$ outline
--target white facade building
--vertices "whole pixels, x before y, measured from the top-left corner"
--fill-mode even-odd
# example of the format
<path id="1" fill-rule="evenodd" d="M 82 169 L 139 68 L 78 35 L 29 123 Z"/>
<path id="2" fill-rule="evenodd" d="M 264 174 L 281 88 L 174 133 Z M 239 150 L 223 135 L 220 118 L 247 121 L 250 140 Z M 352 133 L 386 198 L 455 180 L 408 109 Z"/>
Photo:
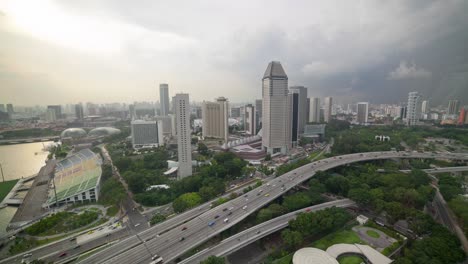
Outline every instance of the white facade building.
<path id="1" fill-rule="evenodd" d="M 244 129 L 248 135 L 255 135 L 257 127 L 256 128 L 257 122 L 257 115 L 255 106 L 251 105 L 253 104 L 249 104 L 245 106 L 245 112 L 244 117 L 245 115 L 244 122 Z"/>
<path id="2" fill-rule="evenodd" d="M 408 96 L 407 112 L 406 117 L 406 124 L 409 126 L 417 125 L 420 117 L 420 111 L 421 107 L 420 102 L 421 97 L 418 92 L 410 92 Z"/>
<path id="3" fill-rule="evenodd" d="M 290 115 L 291 109 L 290 98 L 288 95 L 288 78 L 280 62 L 274 61 L 269 63 L 262 80 L 263 111 L 262 124 L 262 146 L 264 150 L 271 154 L 280 152 L 286 154 L 289 150 L 291 143 L 290 131 L 291 121 Z"/>
<path id="4" fill-rule="evenodd" d="M 178 162 L 179 166 L 178 171 L 178 175 L 179 179 L 192 175 L 192 168 L 191 145 L 191 139 L 190 116 L 190 111 L 189 94 L 177 94 L 174 98 L 174 104 L 176 123 L 177 136 L 178 150 Z"/>
<path id="5" fill-rule="evenodd" d="M 369 105 L 369 103 L 367 102 L 360 102 L 358 103 L 357 104 L 357 123 L 361 124 L 365 124 L 368 123 Z"/>
<path id="6" fill-rule="evenodd" d="M 219 97 L 216 102 L 203 102 L 202 107 L 202 133 L 204 137 L 223 138 L 226 144 L 228 142 L 229 126 L 229 109 L 228 100 L 223 97 Z"/>
<path id="7" fill-rule="evenodd" d="M 320 98 L 315 97 L 311 97 L 310 100 L 310 104 L 309 111 L 310 109 L 309 118 L 309 122 L 319 123 L 320 121 Z"/>
<path id="8" fill-rule="evenodd" d="M 426 114 L 428 113 L 430 109 L 429 102 L 428 100 L 424 100 L 423 102 L 422 100 L 421 112 L 422 114 Z"/>
<path id="9" fill-rule="evenodd" d="M 160 84 L 160 115 L 163 116 L 167 116 L 169 113 L 169 97 L 168 84 Z"/>
<path id="10" fill-rule="evenodd" d="M 162 121 L 153 121 L 135 120 L 131 122 L 131 127 L 132 145 L 134 149 L 157 147 L 164 144 L 163 137 L 163 125 Z"/>
<path id="11" fill-rule="evenodd" d="M 163 135 L 171 136 L 172 134 L 172 127 L 173 127 L 172 123 L 172 119 L 173 119 L 171 115 L 167 115 L 169 116 L 157 116 L 155 117 L 156 121 L 161 121 L 162 123 L 162 129 Z"/>
<path id="12" fill-rule="evenodd" d="M 324 122 L 326 123 L 330 122 L 332 113 L 332 108 L 333 102 L 332 97 L 325 97 L 324 115 Z"/>

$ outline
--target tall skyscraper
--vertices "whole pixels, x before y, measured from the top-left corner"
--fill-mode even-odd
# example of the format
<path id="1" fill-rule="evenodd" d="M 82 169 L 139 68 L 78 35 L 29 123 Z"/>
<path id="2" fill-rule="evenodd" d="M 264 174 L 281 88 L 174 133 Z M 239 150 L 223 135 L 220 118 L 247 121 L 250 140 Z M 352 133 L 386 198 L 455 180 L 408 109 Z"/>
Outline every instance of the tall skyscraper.
<path id="1" fill-rule="evenodd" d="M 459 109 L 460 102 L 457 100 L 449 100 L 448 109 L 447 114 L 450 115 L 454 115 L 458 113 Z"/>
<path id="2" fill-rule="evenodd" d="M 417 125 L 420 117 L 420 111 L 421 107 L 420 102 L 421 97 L 418 92 L 410 92 L 408 96 L 408 100 L 406 118 L 406 124 L 409 126 Z"/>
<path id="3" fill-rule="evenodd" d="M 48 111 L 51 110 L 55 112 L 55 118 L 57 119 L 61 119 L 63 117 L 62 114 L 61 106 L 59 105 L 48 105 L 47 108 Z M 53 120 L 49 120 L 51 121 L 55 121 L 55 119 Z"/>
<path id="4" fill-rule="evenodd" d="M 304 127 L 308 120 L 307 119 L 307 88 L 303 86 L 294 86 L 289 88 L 290 92 L 297 95 L 297 134 L 299 135 L 303 133 L 304 131 Z M 293 99 L 294 101 L 294 97 L 293 95 Z M 294 112 L 294 107 L 293 110 Z"/>
<path id="5" fill-rule="evenodd" d="M 167 116 L 169 113 L 169 97 L 168 84 L 160 84 L 160 115 L 163 116 Z"/>
<path id="6" fill-rule="evenodd" d="M 357 123 L 361 124 L 365 124 L 368 123 L 368 107 L 369 103 L 367 102 L 360 102 L 358 103 L 357 104 Z"/>
<path id="7" fill-rule="evenodd" d="M 228 100 L 224 97 L 220 97 L 214 102 L 203 102 L 202 107 L 202 122 L 203 120 L 202 128 L 203 126 L 202 133 L 204 137 L 223 138 L 226 144 L 228 141 L 229 125 L 228 121 L 229 115 L 228 113 L 229 109 Z"/>
<path id="8" fill-rule="evenodd" d="M 84 116 L 84 113 L 82 104 L 76 104 L 75 107 L 75 115 L 76 119 L 81 120 L 83 120 Z"/>
<path id="9" fill-rule="evenodd" d="M 309 122 L 319 123 L 320 121 L 320 99 L 316 97 L 311 97 L 310 100 L 310 105 L 309 110 L 310 108 L 309 118 Z"/>
<path id="10" fill-rule="evenodd" d="M 332 97 L 325 97 L 324 115 L 324 122 L 326 123 L 330 122 L 332 113 L 332 107 L 333 103 L 332 101 Z"/>
<path id="11" fill-rule="evenodd" d="M 183 178 L 192 175 L 192 168 L 191 145 L 190 111 L 189 94 L 180 94 L 174 95 L 176 127 L 177 132 L 178 154 L 178 177 Z"/>
<path id="12" fill-rule="evenodd" d="M 255 107 L 251 104 L 249 104 L 245 106 L 245 112 L 244 117 L 245 115 L 244 122 L 244 129 L 248 135 L 256 135 L 257 115 Z"/>
<path id="13" fill-rule="evenodd" d="M 157 147 L 164 144 L 163 137 L 163 128 L 162 121 L 151 121 L 135 120 L 131 122 L 131 129 L 132 145 L 134 149 L 143 148 Z"/>
<path id="14" fill-rule="evenodd" d="M 262 79 L 262 94 L 263 98 L 262 123 L 262 145 L 264 150 L 271 154 L 280 152 L 284 154 L 288 152 L 291 145 L 290 129 L 290 102 L 288 94 L 288 78 L 280 62 L 274 61 L 269 63 Z"/>
<path id="15" fill-rule="evenodd" d="M 423 114 L 427 114 L 430 110 L 429 102 L 428 100 L 424 100 L 423 102 L 422 100 L 421 113 Z"/>
<path id="16" fill-rule="evenodd" d="M 11 115 L 12 114 L 14 113 L 14 109 L 12 104 L 7 104 L 7 113 Z"/>
<path id="17" fill-rule="evenodd" d="M 5 105 L 4 104 L 0 104 L 0 112 L 6 112 Z"/>
<path id="18" fill-rule="evenodd" d="M 459 125 L 463 125 L 465 123 L 466 115 L 467 110 L 466 112 L 465 107 L 462 107 L 460 110 L 460 111 L 457 124 Z"/>

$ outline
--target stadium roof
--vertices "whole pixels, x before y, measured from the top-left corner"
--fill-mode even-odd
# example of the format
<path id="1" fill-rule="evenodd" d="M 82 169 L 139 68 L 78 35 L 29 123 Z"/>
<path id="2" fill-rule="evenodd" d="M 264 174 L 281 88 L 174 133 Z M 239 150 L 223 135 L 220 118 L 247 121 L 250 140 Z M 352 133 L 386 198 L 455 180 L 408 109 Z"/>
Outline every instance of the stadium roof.
<path id="1" fill-rule="evenodd" d="M 71 156 L 64 159 L 57 163 L 54 177 L 57 199 L 55 198 L 55 194 L 53 190 L 49 190 L 48 204 L 53 204 L 56 200 L 60 201 L 79 194 L 85 191 L 95 188 L 99 183 L 102 171 L 101 166 L 101 161 L 99 157 L 89 149 L 84 149 Z"/>
<path id="2" fill-rule="evenodd" d="M 293 264 L 339 264 L 339 262 L 324 251 L 316 248 L 302 248 L 295 252 L 293 256 L 293 261 L 292 259 Z"/>

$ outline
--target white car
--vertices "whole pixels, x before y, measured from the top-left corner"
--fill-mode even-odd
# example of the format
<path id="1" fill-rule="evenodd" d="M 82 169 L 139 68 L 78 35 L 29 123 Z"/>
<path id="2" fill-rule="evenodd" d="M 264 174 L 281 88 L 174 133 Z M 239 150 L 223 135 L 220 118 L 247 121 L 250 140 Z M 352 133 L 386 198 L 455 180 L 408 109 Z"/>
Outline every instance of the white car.
<path id="1" fill-rule="evenodd" d="M 224 223 L 226 223 L 230 220 L 227 218 L 225 220 L 224 218 Z"/>
<path id="2" fill-rule="evenodd" d="M 246 204 L 245 206 L 241 208 L 244 210 L 248 209 L 247 208 L 247 205 Z"/>

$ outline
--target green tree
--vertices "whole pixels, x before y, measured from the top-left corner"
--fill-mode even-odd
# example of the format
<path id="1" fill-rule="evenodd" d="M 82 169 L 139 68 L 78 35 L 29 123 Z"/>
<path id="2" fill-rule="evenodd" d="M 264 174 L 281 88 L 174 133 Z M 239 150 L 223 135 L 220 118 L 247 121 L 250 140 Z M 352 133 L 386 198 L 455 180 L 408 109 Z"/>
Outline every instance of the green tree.
<path id="1" fill-rule="evenodd" d="M 290 229 L 286 229 L 281 232 L 281 237 L 284 242 L 286 245 L 288 247 L 292 249 L 296 248 L 301 245 L 303 241 L 303 237 L 300 231 L 291 231 Z"/>
<path id="2" fill-rule="evenodd" d="M 205 156 L 209 156 L 210 153 L 208 147 L 203 143 L 199 142 L 198 145 L 198 151 L 200 154 Z"/>
<path id="3" fill-rule="evenodd" d="M 199 263 L 202 264 L 225 264 L 225 259 L 222 257 L 211 256 L 209 257 L 205 260 Z"/>
<path id="4" fill-rule="evenodd" d="M 150 221 L 150 225 L 154 225 L 158 223 L 162 222 L 167 218 L 163 215 L 159 214 L 155 214 L 151 219 Z"/>
<path id="5" fill-rule="evenodd" d="M 296 193 L 285 197 L 282 205 L 288 209 L 290 211 L 292 211 L 309 206 L 312 202 L 311 198 L 305 193 L 301 192 L 300 193 Z"/>
<path id="6" fill-rule="evenodd" d="M 179 213 L 191 208 L 195 207 L 197 205 L 201 204 L 202 200 L 202 199 L 198 193 L 192 192 L 193 193 L 189 193 L 183 194 L 173 201 L 173 207 L 175 212 Z"/>

